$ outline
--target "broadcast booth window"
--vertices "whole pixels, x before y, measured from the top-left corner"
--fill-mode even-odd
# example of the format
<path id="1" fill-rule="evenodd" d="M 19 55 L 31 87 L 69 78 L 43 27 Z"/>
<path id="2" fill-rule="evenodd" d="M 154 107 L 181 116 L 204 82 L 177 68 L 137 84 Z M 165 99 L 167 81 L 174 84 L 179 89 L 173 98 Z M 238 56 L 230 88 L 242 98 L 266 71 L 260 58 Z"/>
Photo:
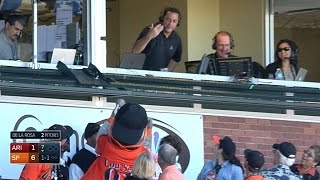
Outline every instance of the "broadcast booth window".
<path id="1" fill-rule="evenodd" d="M 0 28 L 2 29 L 0 38 L 5 38 L 9 40 L 5 41 L 1 41 L 1 47 L 5 47 L 9 50 L 5 51 L 0 50 L 0 59 L 5 61 L 0 61 L 1 64 L 14 64 L 29 63 L 36 62 L 42 65 L 50 66 L 51 63 L 54 68 L 53 62 L 62 61 L 62 63 L 65 59 L 63 54 L 55 56 L 53 55 L 63 51 L 54 52 L 55 49 L 72 49 L 76 51 L 73 57 L 72 61 L 65 61 L 70 65 L 88 65 L 92 60 L 91 54 L 92 44 L 94 44 L 90 31 L 91 26 L 86 26 L 91 23 L 91 9 L 86 9 L 92 7 L 87 5 L 88 0 L 39 0 L 38 2 L 17 0 L 0 0 Z M 15 24 L 16 19 L 20 21 L 20 16 L 24 22 Z M 37 12 L 37 19 L 34 19 L 33 13 Z M 31 3 L 36 3 L 37 7 L 36 11 L 33 8 L 34 4 Z M 62 57 L 59 59 L 55 59 L 52 61 L 52 57 Z M 36 30 L 34 30 L 34 24 L 38 24 Z M 64 55 L 70 58 L 70 53 L 69 55 Z"/>

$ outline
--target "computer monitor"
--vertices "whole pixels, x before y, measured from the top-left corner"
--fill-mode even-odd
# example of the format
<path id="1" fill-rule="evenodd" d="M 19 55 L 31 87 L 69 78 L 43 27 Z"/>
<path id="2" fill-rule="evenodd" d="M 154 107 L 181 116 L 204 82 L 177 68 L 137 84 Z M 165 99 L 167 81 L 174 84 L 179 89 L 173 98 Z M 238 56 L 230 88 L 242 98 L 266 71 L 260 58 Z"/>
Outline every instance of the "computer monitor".
<path id="1" fill-rule="evenodd" d="M 245 76 L 249 77 L 252 75 L 251 58 L 252 57 L 231 57 L 227 58 L 218 58 L 216 59 L 218 67 L 217 70 L 218 71 L 217 73 L 218 75 L 229 76 Z"/>
<path id="2" fill-rule="evenodd" d="M 121 59 L 120 66 L 120 68 L 129 69 L 143 69 L 143 66 L 146 58 L 146 54 L 142 53 L 137 54 L 131 53 L 124 53 Z"/>
<path id="3" fill-rule="evenodd" d="M 202 58 L 198 67 L 197 66 L 197 70 L 196 73 L 199 74 L 207 74 L 207 71 L 209 63 L 209 59 L 205 53 Z"/>

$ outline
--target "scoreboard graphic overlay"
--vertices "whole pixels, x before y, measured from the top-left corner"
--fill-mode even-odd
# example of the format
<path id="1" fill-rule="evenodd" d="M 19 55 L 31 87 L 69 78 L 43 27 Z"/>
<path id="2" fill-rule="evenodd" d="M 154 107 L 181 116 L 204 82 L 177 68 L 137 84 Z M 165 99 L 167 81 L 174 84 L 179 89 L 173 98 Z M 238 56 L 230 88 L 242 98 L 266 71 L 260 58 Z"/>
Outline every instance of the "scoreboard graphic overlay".
<path id="1" fill-rule="evenodd" d="M 51 163 L 58 164 L 60 160 L 60 156 L 61 148 L 59 141 L 61 137 L 61 131 L 40 131 L 42 132 L 36 131 L 12 131 L 11 134 L 11 139 L 38 139 L 38 140 L 42 139 L 51 140 L 47 142 L 42 142 L 36 143 L 32 142 L 14 143 L 10 143 L 10 163 L 16 164 L 33 163 Z"/>

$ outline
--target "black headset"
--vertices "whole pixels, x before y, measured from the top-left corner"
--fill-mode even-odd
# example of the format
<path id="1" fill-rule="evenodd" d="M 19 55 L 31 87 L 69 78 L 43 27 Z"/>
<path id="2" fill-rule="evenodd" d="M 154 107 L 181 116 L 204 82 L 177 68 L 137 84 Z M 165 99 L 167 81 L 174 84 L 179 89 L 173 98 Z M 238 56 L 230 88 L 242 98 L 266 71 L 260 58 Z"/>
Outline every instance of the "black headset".
<path id="1" fill-rule="evenodd" d="M 297 58 L 299 51 L 297 44 L 293 41 L 288 39 L 283 39 L 278 42 L 276 47 L 278 48 L 280 44 L 285 43 L 286 43 L 290 46 L 291 50 L 290 62 L 291 64 L 295 64 L 296 66 L 297 62 Z M 278 52 L 276 48 L 275 56 L 278 61 L 279 61 Z"/>
<path id="2" fill-rule="evenodd" d="M 222 34 L 225 35 L 229 36 L 230 42 L 230 49 L 234 48 L 235 44 L 234 46 L 234 41 L 233 37 L 229 32 L 225 31 L 220 31 L 216 33 L 213 39 L 212 49 L 216 50 L 217 46 L 216 41 L 217 36 Z"/>
<path id="3" fill-rule="evenodd" d="M 179 27 L 181 22 L 181 15 L 180 11 L 176 8 L 172 7 L 168 7 L 166 8 L 162 11 L 161 15 L 158 19 L 161 24 L 164 20 L 164 18 L 168 11 L 175 13 L 179 14 L 178 15 L 178 20 L 177 27 Z"/>

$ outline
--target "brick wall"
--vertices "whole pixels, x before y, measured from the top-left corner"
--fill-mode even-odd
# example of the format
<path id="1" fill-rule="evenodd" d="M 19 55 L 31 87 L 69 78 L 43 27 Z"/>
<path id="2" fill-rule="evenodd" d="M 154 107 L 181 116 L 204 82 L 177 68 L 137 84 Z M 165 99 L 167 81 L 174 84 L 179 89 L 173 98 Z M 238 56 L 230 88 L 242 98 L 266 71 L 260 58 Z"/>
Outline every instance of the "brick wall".
<path id="1" fill-rule="evenodd" d="M 237 148 L 237 157 L 239 157 L 242 163 L 244 163 L 243 150 L 247 148 L 258 150 L 264 154 L 266 162 L 264 168 L 268 168 L 272 167 L 273 154 L 272 153 L 272 145 L 275 143 L 279 143 L 284 141 L 288 141 L 294 144 L 297 149 L 297 158 L 296 162 L 300 162 L 303 150 L 307 149 L 311 145 L 316 144 L 320 145 L 320 123 L 301 122 L 277 120 L 242 118 L 231 117 L 213 116 L 204 116 L 204 144 L 205 160 L 212 159 L 215 157 L 211 148 L 212 142 L 211 138 L 213 134 L 221 137 L 230 136 L 236 144 Z"/>

